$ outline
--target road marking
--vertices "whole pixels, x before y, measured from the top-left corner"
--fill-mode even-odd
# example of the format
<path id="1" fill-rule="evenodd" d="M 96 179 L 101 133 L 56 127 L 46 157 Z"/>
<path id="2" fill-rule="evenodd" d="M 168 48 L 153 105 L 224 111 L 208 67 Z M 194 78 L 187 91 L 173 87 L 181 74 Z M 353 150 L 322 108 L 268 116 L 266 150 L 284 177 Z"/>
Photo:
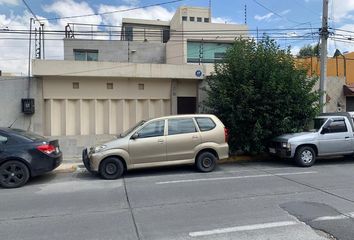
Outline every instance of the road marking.
<path id="1" fill-rule="evenodd" d="M 296 225 L 299 223 L 295 221 L 283 221 L 281 222 L 274 222 L 258 224 L 250 225 L 239 226 L 226 228 L 220 228 L 211 230 L 203 231 L 191 232 L 190 231 L 189 236 L 194 237 L 205 236 L 219 234 L 229 233 L 234 232 L 247 231 L 272 228 Z"/>
<path id="2" fill-rule="evenodd" d="M 336 220 L 347 219 L 350 217 L 343 215 L 339 215 L 335 216 L 327 216 L 319 217 L 313 220 L 312 221 L 312 222 L 321 221 L 327 221 Z"/>
<path id="3" fill-rule="evenodd" d="M 154 183 L 156 184 L 165 184 L 184 183 L 195 182 L 206 181 L 210 181 L 227 180 L 236 179 L 255 178 L 267 177 L 280 176 L 300 175 L 303 174 L 311 174 L 318 173 L 315 171 L 306 171 L 308 172 L 304 172 L 286 173 L 281 173 L 269 174 L 251 175 L 241 176 L 227 177 L 209 178 L 189 179 L 182 180 L 164 181 Z"/>
<path id="4" fill-rule="evenodd" d="M 336 215 L 334 216 L 324 216 L 316 218 L 313 220 L 311 221 L 313 222 L 320 221 L 324 221 L 339 220 L 353 218 L 354 216 L 354 212 L 352 212 L 352 213 Z"/>

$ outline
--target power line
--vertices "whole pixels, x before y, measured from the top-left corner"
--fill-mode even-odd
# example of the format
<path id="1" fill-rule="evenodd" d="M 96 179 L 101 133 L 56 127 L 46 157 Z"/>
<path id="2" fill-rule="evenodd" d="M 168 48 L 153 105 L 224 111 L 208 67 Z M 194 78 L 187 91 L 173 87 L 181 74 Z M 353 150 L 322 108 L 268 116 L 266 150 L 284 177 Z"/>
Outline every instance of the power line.
<path id="1" fill-rule="evenodd" d="M 298 24 L 302 24 L 302 23 L 295 21 L 290 20 L 288 19 L 284 16 L 280 14 L 279 14 L 266 6 L 262 4 L 256 0 L 253 0 L 255 3 L 263 8 L 277 16 L 286 20 L 287 21 L 292 22 Z"/>
<path id="2" fill-rule="evenodd" d="M 30 11 L 34 18 L 36 20 L 40 23 L 41 23 L 37 16 L 36 15 L 32 10 L 25 0 L 22 0 L 25 5 L 29 11 Z"/>
<path id="3" fill-rule="evenodd" d="M 172 0 L 174 1 L 170 1 L 146 5 L 140 7 L 136 7 L 119 10 L 103 12 L 101 13 L 88 14 L 80 15 L 69 16 L 52 18 L 44 19 L 40 19 L 43 20 L 51 21 L 55 20 L 68 19 L 78 18 L 94 16 L 108 15 L 109 14 L 118 13 L 142 9 L 155 6 L 160 6 L 175 3 L 180 2 L 185 0 Z"/>

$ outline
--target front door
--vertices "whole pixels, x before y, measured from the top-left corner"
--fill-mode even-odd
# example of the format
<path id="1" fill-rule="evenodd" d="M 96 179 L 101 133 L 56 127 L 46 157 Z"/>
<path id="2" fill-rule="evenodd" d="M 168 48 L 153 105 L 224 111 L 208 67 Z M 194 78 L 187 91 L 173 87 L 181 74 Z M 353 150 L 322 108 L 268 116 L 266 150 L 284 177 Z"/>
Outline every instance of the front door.
<path id="1" fill-rule="evenodd" d="M 177 114 L 195 114 L 196 112 L 196 97 L 177 97 Z"/>
<path id="2" fill-rule="evenodd" d="M 132 164 L 137 164 L 159 162 L 166 160 L 166 137 L 164 136 L 165 120 L 157 120 L 159 121 L 150 122 L 137 132 L 138 134 L 136 138 L 129 140 L 129 151 L 130 159 Z"/>
<path id="3" fill-rule="evenodd" d="M 174 119 L 168 119 L 168 134 L 166 138 L 167 146 L 167 161 L 188 160 L 194 159 L 195 155 L 195 147 L 201 143 L 201 137 L 199 132 L 198 132 L 193 118 L 178 118 Z"/>
<path id="4" fill-rule="evenodd" d="M 327 128 L 327 132 L 319 135 L 319 148 L 321 155 L 325 155 L 344 154 L 353 152 L 353 148 L 352 144 L 353 132 L 349 131 L 346 124 L 350 123 L 343 118 L 338 119 L 330 120 L 331 121 Z"/>

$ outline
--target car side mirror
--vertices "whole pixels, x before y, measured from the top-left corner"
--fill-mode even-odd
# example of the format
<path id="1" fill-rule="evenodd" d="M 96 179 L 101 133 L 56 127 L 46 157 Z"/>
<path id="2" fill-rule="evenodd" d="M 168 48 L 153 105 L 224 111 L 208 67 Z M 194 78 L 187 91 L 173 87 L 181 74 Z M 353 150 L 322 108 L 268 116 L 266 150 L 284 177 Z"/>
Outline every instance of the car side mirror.
<path id="1" fill-rule="evenodd" d="M 324 134 L 329 133 L 329 128 L 328 127 L 324 127 L 321 132 L 321 134 Z"/>
<path id="2" fill-rule="evenodd" d="M 131 139 L 135 140 L 135 139 L 139 138 L 139 133 L 135 132 L 137 133 L 134 133 L 131 137 Z"/>

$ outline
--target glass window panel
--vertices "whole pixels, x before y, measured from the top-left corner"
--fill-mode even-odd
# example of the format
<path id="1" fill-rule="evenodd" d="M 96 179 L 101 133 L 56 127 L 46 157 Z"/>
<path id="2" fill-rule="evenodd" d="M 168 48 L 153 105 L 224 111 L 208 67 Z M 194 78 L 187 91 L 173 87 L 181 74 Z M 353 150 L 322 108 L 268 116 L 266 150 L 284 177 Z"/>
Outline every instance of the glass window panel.
<path id="1" fill-rule="evenodd" d="M 163 120 L 159 121 L 156 121 L 148 124 L 144 127 L 138 132 L 139 136 L 139 138 L 143 138 L 154 137 L 163 136 L 164 134 L 164 125 L 165 121 Z"/>
<path id="2" fill-rule="evenodd" d="M 196 132 L 196 128 L 193 119 L 189 118 L 185 118 L 187 119 L 169 119 L 168 122 L 168 134 L 171 135 L 187 133 L 191 133 Z"/>
<path id="3" fill-rule="evenodd" d="M 76 61 L 86 61 L 86 52 L 82 51 L 78 51 L 74 50 L 74 57 Z"/>

